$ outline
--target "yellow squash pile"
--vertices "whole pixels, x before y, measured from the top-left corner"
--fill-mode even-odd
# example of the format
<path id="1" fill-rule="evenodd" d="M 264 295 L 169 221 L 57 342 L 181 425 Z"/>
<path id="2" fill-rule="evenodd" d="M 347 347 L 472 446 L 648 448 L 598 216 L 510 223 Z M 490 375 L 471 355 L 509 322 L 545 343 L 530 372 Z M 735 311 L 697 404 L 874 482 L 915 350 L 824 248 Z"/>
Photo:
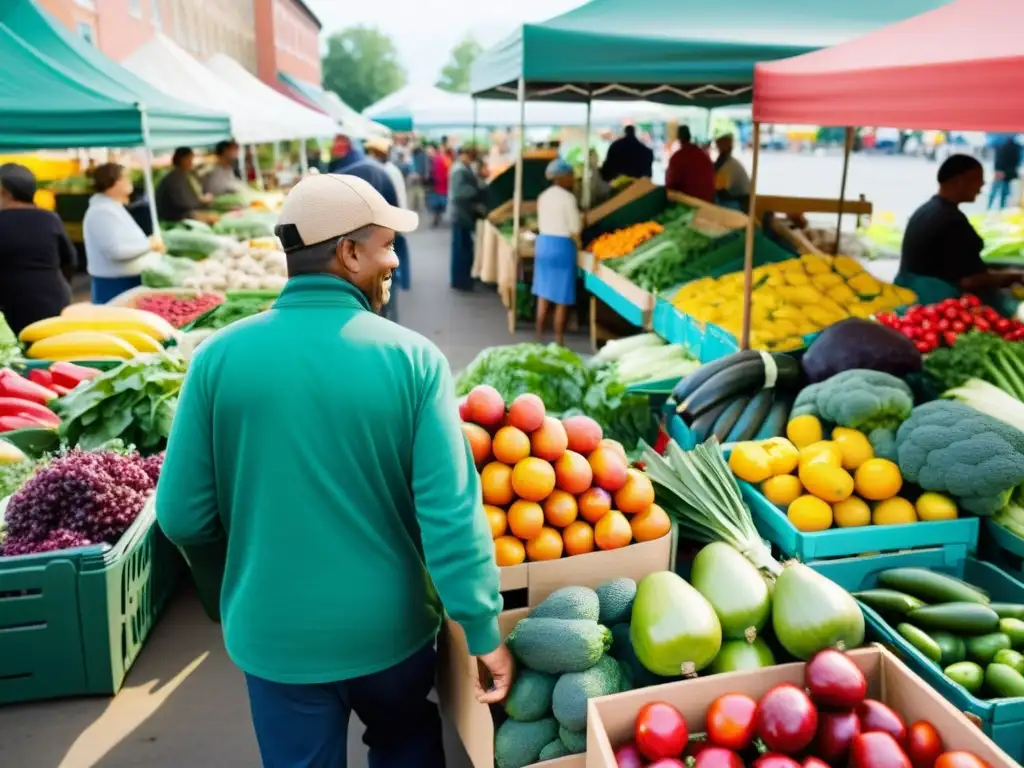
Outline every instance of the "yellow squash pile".
<path id="1" fill-rule="evenodd" d="M 33 359 L 59 361 L 84 361 L 129 359 L 139 354 L 157 352 L 176 334 L 175 329 L 164 319 L 152 313 L 131 308 L 81 304 L 74 304 L 65 309 L 60 316 L 37 321 L 24 328 L 19 336 L 20 341 L 27 346 L 26 357 Z"/>
<path id="2" fill-rule="evenodd" d="M 917 300 L 913 291 L 879 281 L 851 257 L 808 254 L 799 257 L 753 269 L 751 344 L 753 348 L 775 351 L 790 351 L 804 346 L 804 337 L 847 317 L 867 318 L 877 313 L 890 311 Z M 739 338 L 742 331 L 743 271 L 717 278 L 705 278 L 684 285 L 671 300 L 676 308 L 700 321 L 715 323 Z"/>

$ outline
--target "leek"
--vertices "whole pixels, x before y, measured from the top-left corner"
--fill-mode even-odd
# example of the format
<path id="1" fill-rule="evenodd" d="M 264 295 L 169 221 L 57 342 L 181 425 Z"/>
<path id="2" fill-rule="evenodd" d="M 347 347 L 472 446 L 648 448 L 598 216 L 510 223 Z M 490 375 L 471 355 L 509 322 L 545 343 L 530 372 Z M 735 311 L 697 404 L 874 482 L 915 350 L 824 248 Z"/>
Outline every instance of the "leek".
<path id="1" fill-rule="evenodd" d="M 1024 403 L 1002 389 L 984 380 L 971 377 L 963 385 L 946 391 L 941 397 L 957 400 L 980 412 L 991 416 L 1024 432 Z"/>
<path id="2" fill-rule="evenodd" d="M 650 332 L 635 335 L 607 342 L 602 349 L 591 358 L 591 363 L 600 364 L 615 362 L 628 353 L 632 351 L 648 348 L 665 346 L 665 342 L 656 333 Z"/>
<path id="3" fill-rule="evenodd" d="M 648 476 L 655 485 L 657 501 L 676 523 L 684 537 L 703 542 L 722 541 L 732 546 L 768 575 L 774 577 L 781 573 L 782 568 L 756 530 L 750 511 L 743 502 L 740 490 L 729 468 L 716 438 L 712 438 L 688 452 L 683 451 L 674 440 L 669 442 L 664 457 L 645 444 L 641 460 Z"/>

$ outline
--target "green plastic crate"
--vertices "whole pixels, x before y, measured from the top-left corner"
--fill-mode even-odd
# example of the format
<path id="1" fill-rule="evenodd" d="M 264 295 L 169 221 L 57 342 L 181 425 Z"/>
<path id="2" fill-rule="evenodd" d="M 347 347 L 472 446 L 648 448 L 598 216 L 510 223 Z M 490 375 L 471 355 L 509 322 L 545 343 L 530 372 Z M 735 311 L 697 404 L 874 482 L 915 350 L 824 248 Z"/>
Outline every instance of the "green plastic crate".
<path id="1" fill-rule="evenodd" d="M 158 529 L 152 499 L 114 547 L 104 545 L 59 552 L 0 559 L 0 704 L 79 695 L 110 695 L 117 692 L 176 586 L 182 569 L 180 555 Z"/>
<path id="2" fill-rule="evenodd" d="M 964 580 L 989 593 L 994 601 L 1024 603 L 1024 584 L 993 565 L 970 557 L 962 558 L 948 547 L 910 552 L 809 563 L 812 568 L 852 592 L 876 587 L 880 571 L 898 567 L 915 567 L 945 573 Z M 908 666 L 955 706 L 978 720 L 983 731 L 1016 760 L 1024 761 L 1024 698 L 986 700 L 975 697 L 962 687 L 947 678 L 939 667 L 906 641 L 874 610 L 861 603 L 867 626 L 867 639 L 881 642 L 892 649 Z"/>
<path id="3" fill-rule="evenodd" d="M 984 525 L 982 541 L 980 550 L 983 555 L 983 559 L 995 564 L 1014 577 L 1020 579 L 1024 578 L 1024 539 L 1006 528 L 986 519 Z"/>

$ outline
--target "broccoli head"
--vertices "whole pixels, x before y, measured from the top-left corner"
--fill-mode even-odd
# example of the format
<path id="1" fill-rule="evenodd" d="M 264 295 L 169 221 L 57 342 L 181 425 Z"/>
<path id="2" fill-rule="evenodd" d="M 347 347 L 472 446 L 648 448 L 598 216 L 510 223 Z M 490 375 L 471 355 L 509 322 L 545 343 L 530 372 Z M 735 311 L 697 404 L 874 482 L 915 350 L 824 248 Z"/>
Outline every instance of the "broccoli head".
<path id="1" fill-rule="evenodd" d="M 824 381 L 804 388 L 797 397 L 792 411 L 793 415 L 812 414 L 825 421 L 841 426 L 856 429 L 867 434 L 877 429 L 894 430 L 909 416 L 913 407 L 913 396 L 909 387 L 901 380 L 887 373 L 864 369 L 851 369 L 837 374 Z"/>
<path id="2" fill-rule="evenodd" d="M 990 516 L 1006 506 L 1016 488 L 1024 482 L 1024 434 L 1012 426 L 955 401 L 939 400 L 919 406 L 901 426 L 896 434 L 896 450 L 899 467 L 904 478 L 926 490 L 944 492 L 957 498 L 962 508 L 981 516 Z"/>

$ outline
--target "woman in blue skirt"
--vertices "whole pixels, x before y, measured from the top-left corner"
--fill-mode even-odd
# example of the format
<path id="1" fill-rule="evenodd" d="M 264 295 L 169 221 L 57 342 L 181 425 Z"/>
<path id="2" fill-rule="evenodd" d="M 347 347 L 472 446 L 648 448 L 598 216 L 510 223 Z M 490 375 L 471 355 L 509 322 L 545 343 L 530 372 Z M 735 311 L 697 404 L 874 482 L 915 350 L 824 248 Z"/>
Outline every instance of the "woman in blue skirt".
<path id="1" fill-rule="evenodd" d="M 538 340 L 543 337 L 549 306 L 554 303 L 554 329 L 556 343 L 564 346 L 564 337 L 569 308 L 575 305 L 577 276 L 577 243 L 581 229 L 581 218 L 574 192 L 574 171 L 564 159 L 557 158 L 548 165 L 545 175 L 553 184 L 540 194 L 537 199 L 538 235 L 535 245 L 534 272 L 532 292 L 537 299 L 536 324 Z"/>

